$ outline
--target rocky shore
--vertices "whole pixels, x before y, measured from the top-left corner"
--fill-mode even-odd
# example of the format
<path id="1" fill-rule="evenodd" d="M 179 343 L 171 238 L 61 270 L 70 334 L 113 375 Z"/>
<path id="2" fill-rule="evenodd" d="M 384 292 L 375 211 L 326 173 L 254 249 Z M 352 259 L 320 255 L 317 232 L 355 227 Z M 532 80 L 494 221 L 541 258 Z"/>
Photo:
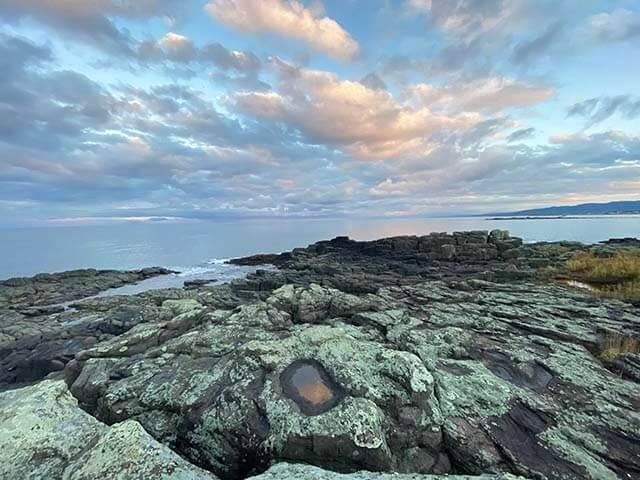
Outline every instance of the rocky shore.
<path id="1" fill-rule="evenodd" d="M 640 339 L 640 308 L 558 282 L 567 259 L 586 249 L 604 255 L 635 246 L 626 239 L 593 246 L 570 242 L 526 244 L 502 230 L 389 238 L 365 243 L 340 237 L 281 254 L 235 259 L 234 264 L 256 266 L 257 272 L 228 284 L 192 283 L 187 288 L 150 291 L 134 296 L 86 298 L 105 289 L 167 272 L 157 269 L 127 272 L 80 271 L 0 282 L 0 392 L 0 479 L 168 478 L 237 480 L 255 476 L 260 479 L 468 479 L 640 479 L 640 354 L 632 351 L 602 356 L 616 339 Z M 276 265 L 276 270 L 259 269 L 262 264 Z M 72 309 L 55 308 L 65 301 Z"/>

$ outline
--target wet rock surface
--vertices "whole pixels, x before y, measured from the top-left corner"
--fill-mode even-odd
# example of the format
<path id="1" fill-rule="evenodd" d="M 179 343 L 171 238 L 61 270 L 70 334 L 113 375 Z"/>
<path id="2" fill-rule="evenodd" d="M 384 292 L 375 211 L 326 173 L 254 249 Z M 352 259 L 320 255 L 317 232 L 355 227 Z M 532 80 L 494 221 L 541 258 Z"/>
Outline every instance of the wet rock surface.
<path id="1" fill-rule="evenodd" d="M 19 311 L 24 308 L 43 307 L 85 298 L 96 294 L 102 291 L 141 281 L 152 277 L 176 272 L 158 267 L 154 267 L 135 271 L 98 270 L 90 269 L 76 270 L 52 274 L 44 273 L 28 278 L 12 278 L 0 282 L 0 305 L 7 306 Z"/>
<path id="2" fill-rule="evenodd" d="M 108 426 L 132 422 L 187 461 L 221 478 L 343 478 L 387 478 L 382 475 L 354 471 L 393 472 L 417 479 L 441 475 L 484 475 L 488 478 L 617 479 L 640 478 L 640 391 L 637 354 L 627 353 L 606 361 L 600 358 L 602 339 L 612 334 L 640 338 L 640 310 L 632 305 L 603 299 L 552 281 L 548 274 L 577 252 L 592 249 L 605 253 L 624 247 L 616 244 L 592 246 L 566 242 L 527 245 L 503 231 L 411 236 L 360 243 L 341 237 L 278 255 L 263 255 L 234 262 L 254 265 L 267 260 L 280 268 L 274 271 L 262 270 L 229 284 L 155 291 L 129 297 L 93 299 L 76 303 L 74 311 L 21 313 L 6 304 L 1 312 L 4 388 L 13 388 L 31 372 L 30 382 L 62 368 L 68 389 L 85 411 Z M 30 369 L 32 365 L 56 360 L 56 368 Z M 13 324 L 33 330 L 28 334 L 11 330 Z M 28 350 L 30 363 L 18 362 Z"/>

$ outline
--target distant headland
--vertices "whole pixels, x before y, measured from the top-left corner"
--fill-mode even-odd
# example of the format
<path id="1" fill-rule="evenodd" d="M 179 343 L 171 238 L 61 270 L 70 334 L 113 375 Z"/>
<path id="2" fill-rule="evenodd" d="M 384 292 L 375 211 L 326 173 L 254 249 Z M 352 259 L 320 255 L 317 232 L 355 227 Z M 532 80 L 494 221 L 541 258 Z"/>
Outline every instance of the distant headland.
<path id="1" fill-rule="evenodd" d="M 609 215 L 627 215 L 640 214 L 640 201 L 615 201 L 617 202 L 599 203 L 588 203 L 570 206 L 555 206 L 535 209 L 507 212 L 497 212 L 485 214 L 484 216 L 496 217 L 496 219 L 501 219 L 504 217 L 525 217 L 565 218 L 568 216 L 586 216 Z"/>

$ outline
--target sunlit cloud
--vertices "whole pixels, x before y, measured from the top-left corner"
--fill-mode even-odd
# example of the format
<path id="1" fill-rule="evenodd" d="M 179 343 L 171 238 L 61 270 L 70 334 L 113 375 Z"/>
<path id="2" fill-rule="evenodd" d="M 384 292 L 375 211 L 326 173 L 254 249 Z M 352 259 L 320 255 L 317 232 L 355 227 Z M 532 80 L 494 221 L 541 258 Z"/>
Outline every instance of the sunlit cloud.
<path id="1" fill-rule="evenodd" d="M 549 100 L 555 93 L 553 88 L 543 85 L 535 85 L 516 82 L 512 79 L 501 77 L 491 77 L 464 83 L 452 84 L 445 86 L 438 86 L 426 84 L 413 85 L 410 89 L 411 93 L 424 104 L 447 109 L 460 109 L 476 111 L 486 110 L 497 111 L 509 108 L 525 107 Z"/>
<path id="2" fill-rule="evenodd" d="M 273 59 L 273 64 L 279 75 L 279 92 L 264 93 L 258 92 L 240 92 L 234 96 L 236 107 L 244 113 L 287 123 L 301 130 L 313 141 L 324 142 L 342 148 L 349 154 L 365 160 L 383 160 L 401 156 L 427 156 L 433 149 L 429 136 L 444 130 L 465 130 L 477 124 L 481 119 L 480 114 L 460 112 L 456 115 L 435 113 L 426 106 L 414 106 L 408 103 L 402 103 L 386 90 L 369 88 L 360 82 L 341 79 L 329 72 L 297 68 L 278 59 Z"/>
<path id="3" fill-rule="evenodd" d="M 227 25 L 245 32 L 254 33 L 272 33 L 301 40 L 307 44 L 313 49 L 339 59 L 351 59 L 357 54 L 359 47 L 357 42 L 333 19 L 325 16 L 321 6 L 318 2 L 311 8 L 307 8 L 300 2 L 296 0 L 213 0 L 204 8 L 217 20 Z"/>

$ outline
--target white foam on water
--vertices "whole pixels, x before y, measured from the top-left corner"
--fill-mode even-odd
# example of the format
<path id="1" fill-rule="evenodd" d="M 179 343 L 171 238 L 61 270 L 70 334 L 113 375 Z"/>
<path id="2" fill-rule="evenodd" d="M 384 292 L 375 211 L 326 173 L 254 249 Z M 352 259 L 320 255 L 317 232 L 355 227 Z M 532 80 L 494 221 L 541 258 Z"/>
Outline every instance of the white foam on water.
<path id="1" fill-rule="evenodd" d="M 215 258 L 213 259 L 212 259 L 207 262 L 208 264 L 219 265 L 223 265 L 228 264 L 226 263 L 232 259 L 228 258 L 220 259 Z"/>
<path id="2" fill-rule="evenodd" d="M 219 272 L 219 269 L 208 267 L 197 266 L 195 267 L 170 267 L 170 269 L 181 273 L 175 274 L 179 277 L 195 277 L 201 275 L 209 275 L 214 274 Z"/>
<path id="3" fill-rule="evenodd" d="M 210 280 L 216 282 L 212 284 L 224 284 L 236 279 L 241 279 L 254 272 L 259 269 L 270 269 L 275 267 L 266 265 L 264 266 L 241 266 L 228 264 L 226 259 L 214 259 L 200 265 L 192 266 L 172 266 L 167 268 L 180 273 L 163 275 L 144 280 L 135 284 L 131 284 L 116 288 L 107 290 L 98 294 L 97 297 L 108 297 L 120 295 L 135 295 L 146 291 L 171 288 L 182 288 L 185 281 L 194 280 Z"/>

